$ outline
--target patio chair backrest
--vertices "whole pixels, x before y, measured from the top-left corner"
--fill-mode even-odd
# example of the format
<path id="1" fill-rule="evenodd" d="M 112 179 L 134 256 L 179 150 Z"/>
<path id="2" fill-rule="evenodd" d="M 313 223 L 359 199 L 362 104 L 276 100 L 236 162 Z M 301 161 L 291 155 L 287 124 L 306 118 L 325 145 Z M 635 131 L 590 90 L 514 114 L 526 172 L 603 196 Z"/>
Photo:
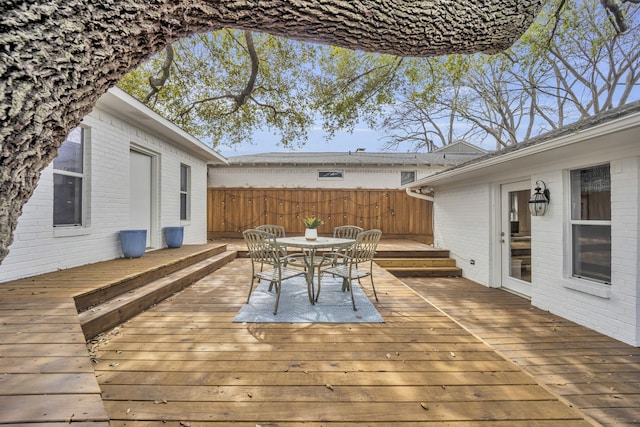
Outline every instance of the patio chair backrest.
<path id="1" fill-rule="evenodd" d="M 277 266 L 280 264 L 279 253 L 280 255 L 279 247 L 276 242 L 274 234 L 268 232 L 255 229 L 252 229 L 243 231 L 243 236 L 247 246 L 249 254 L 253 262 L 263 264 L 267 264 Z"/>
<path id="2" fill-rule="evenodd" d="M 381 238 L 382 234 L 381 230 L 377 229 L 373 229 L 371 230 L 363 231 L 358 234 L 355 242 L 350 248 L 347 253 L 351 263 L 357 264 L 372 261 L 378 244 Z"/>
<path id="3" fill-rule="evenodd" d="M 352 225 L 347 225 L 343 226 L 338 226 L 334 228 L 333 233 L 333 237 L 337 238 L 356 239 L 359 233 L 363 231 L 363 228 L 358 226 Z"/>
<path id="4" fill-rule="evenodd" d="M 268 232 L 272 234 L 276 237 L 286 237 L 285 227 L 273 224 L 265 224 L 256 227 L 257 230 Z"/>

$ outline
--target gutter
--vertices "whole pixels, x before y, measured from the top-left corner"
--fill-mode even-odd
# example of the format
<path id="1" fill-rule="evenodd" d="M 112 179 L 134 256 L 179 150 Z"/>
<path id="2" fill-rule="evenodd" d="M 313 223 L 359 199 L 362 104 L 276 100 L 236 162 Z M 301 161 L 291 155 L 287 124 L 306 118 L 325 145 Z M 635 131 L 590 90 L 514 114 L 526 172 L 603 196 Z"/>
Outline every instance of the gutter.
<path id="1" fill-rule="evenodd" d="M 496 155 L 487 159 L 476 162 L 466 166 L 457 167 L 434 174 L 421 179 L 412 184 L 419 190 L 420 186 L 427 186 L 445 180 L 454 180 L 463 175 L 511 161 L 538 154 L 551 149 L 558 149 L 588 140 L 599 138 L 609 135 L 614 132 L 621 132 L 638 126 L 638 122 L 640 114 L 636 112 L 619 118 L 616 118 L 606 122 L 584 129 L 578 129 L 568 134 L 549 139 L 532 145 L 523 147 L 507 153 Z"/>
<path id="2" fill-rule="evenodd" d="M 429 201 L 434 202 L 434 200 L 433 196 L 428 196 L 424 194 L 421 193 L 421 189 L 422 187 L 417 189 L 414 191 L 410 188 L 406 187 L 405 190 L 406 194 L 410 196 L 411 197 L 417 198 Z"/>

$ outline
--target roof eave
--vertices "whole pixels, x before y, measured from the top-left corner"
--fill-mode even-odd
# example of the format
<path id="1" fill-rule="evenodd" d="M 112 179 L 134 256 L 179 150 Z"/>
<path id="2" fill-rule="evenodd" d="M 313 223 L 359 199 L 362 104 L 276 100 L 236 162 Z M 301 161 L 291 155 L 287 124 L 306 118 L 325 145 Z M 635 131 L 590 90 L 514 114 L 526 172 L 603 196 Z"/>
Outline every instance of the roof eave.
<path id="1" fill-rule="evenodd" d="M 452 182 L 462 179 L 466 175 L 480 170 L 485 169 L 508 162 L 545 152 L 550 149 L 556 149 L 568 146 L 582 142 L 586 140 L 601 137 L 610 134 L 614 131 L 621 131 L 638 126 L 640 118 L 640 113 L 633 114 L 582 130 L 578 130 L 572 133 L 544 141 L 534 145 L 493 157 L 464 166 L 445 171 L 423 178 L 403 187 L 404 188 L 416 189 L 428 185 L 432 186 L 434 185 Z"/>
<path id="2" fill-rule="evenodd" d="M 158 114 L 119 88 L 113 87 L 99 99 L 96 105 L 125 121 L 132 122 L 137 126 L 179 146 L 183 149 L 205 160 L 209 165 L 228 165 L 226 158 L 193 136 L 183 130 L 175 124 Z"/>

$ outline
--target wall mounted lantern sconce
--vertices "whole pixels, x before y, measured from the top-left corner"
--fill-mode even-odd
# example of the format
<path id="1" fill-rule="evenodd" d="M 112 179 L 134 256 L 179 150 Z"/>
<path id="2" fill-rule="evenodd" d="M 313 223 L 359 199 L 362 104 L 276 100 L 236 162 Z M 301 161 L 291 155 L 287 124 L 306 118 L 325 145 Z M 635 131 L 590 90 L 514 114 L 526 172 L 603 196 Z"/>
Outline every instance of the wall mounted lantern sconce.
<path id="1" fill-rule="evenodd" d="M 539 180 L 536 183 L 535 191 L 532 195 L 528 203 L 529 208 L 531 215 L 536 216 L 543 216 L 546 214 L 550 200 L 550 192 L 543 181 Z"/>

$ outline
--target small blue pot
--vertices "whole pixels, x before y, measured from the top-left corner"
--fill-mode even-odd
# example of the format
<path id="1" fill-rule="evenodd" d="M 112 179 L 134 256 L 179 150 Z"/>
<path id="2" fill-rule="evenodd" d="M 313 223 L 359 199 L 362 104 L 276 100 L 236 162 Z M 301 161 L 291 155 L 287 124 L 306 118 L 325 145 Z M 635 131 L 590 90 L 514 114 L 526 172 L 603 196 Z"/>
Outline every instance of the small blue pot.
<path id="1" fill-rule="evenodd" d="M 184 227 L 180 226 L 178 227 L 165 227 L 165 237 L 166 243 L 168 248 L 178 248 L 182 246 L 184 233 Z"/>
<path id="2" fill-rule="evenodd" d="M 138 258 L 142 256 L 146 249 L 146 240 L 147 230 L 122 230 L 120 233 L 121 248 L 124 258 Z"/>

